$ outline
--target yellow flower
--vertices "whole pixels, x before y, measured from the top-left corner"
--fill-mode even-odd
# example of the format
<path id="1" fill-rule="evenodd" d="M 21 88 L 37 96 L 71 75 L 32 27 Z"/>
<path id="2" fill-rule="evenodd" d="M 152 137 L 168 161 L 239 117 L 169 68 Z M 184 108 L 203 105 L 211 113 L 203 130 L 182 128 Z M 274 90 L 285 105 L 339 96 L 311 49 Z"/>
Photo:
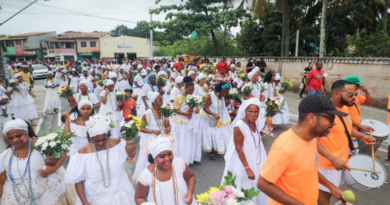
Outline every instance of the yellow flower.
<path id="1" fill-rule="evenodd" d="M 138 93 L 135 93 L 134 96 L 137 97 L 138 95 Z"/>
<path id="2" fill-rule="evenodd" d="M 214 187 L 210 187 L 209 191 L 207 192 L 210 194 L 216 193 L 215 192 L 219 189 L 215 187 Z"/>
<path id="3" fill-rule="evenodd" d="M 217 122 L 216 126 L 218 129 L 221 125 L 221 123 L 219 122 Z"/>
<path id="4" fill-rule="evenodd" d="M 202 97 L 205 98 L 208 96 L 205 94 L 203 94 Z"/>
<path id="5" fill-rule="evenodd" d="M 137 130 L 141 130 L 141 125 L 140 124 L 136 124 L 136 126 Z"/>
<path id="6" fill-rule="evenodd" d="M 209 203 L 210 201 L 210 195 L 207 193 L 202 193 L 198 195 L 196 195 L 197 199 L 197 202 L 200 203 Z"/>

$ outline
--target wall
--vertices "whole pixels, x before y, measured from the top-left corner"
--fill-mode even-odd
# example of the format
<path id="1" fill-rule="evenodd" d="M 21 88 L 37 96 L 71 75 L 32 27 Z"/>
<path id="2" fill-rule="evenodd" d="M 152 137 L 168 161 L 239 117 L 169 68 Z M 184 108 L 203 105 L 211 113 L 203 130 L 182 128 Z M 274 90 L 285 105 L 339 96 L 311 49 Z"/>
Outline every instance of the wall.
<path id="1" fill-rule="evenodd" d="M 26 47 L 26 49 L 39 49 L 41 48 L 40 44 L 42 40 L 48 39 L 54 37 L 56 37 L 56 32 L 50 32 L 48 33 L 42 34 L 30 36 L 28 38 L 28 43 Z M 42 42 L 42 48 L 44 48 L 46 47 L 46 43 L 44 42 Z"/>
<path id="2" fill-rule="evenodd" d="M 267 65 L 267 70 L 273 70 L 280 73 L 282 77 L 282 82 L 284 77 L 289 78 L 293 84 L 293 91 L 298 93 L 301 76 L 300 74 L 310 61 L 314 62 L 319 61 L 323 61 L 323 70 L 329 75 L 326 79 L 326 86 L 328 91 L 330 91 L 331 84 L 338 79 L 343 79 L 349 75 L 357 75 L 365 85 L 373 98 L 375 108 L 376 107 L 383 108 L 387 108 L 388 97 L 390 93 L 390 58 L 322 58 L 300 57 L 289 57 L 285 58 L 277 57 L 263 57 Z M 248 61 L 248 57 L 235 57 L 236 62 L 241 62 L 243 68 L 245 68 Z M 219 62 L 222 57 L 208 57 L 211 62 L 213 58 L 217 58 Z M 226 59 L 229 64 L 232 58 L 232 57 Z M 259 59 L 260 57 L 254 57 L 255 59 Z"/>
<path id="3" fill-rule="evenodd" d="M 124 36 L 120 36 L 122 37 L 118 37 L 110 38 L 100 39 L 101 47 L 101 58 L 114 58 L 114 53 L 136 53 L 137 57 L 137 58 L 144 57 L 150 57 L 149 48 L 150 47 L 148 42 L 147 39 L 143 38 Z M 117 44 L 123 44 L 123 43 L 127 44 L 131 44 L 133 45 L 131 49 L 117 49 Z"/>
<path id="4" fill-rule="evenodd" d="M 98 38 L 94 38 L 92 39 L 76 39 L 77 45 L 77 52 L 80 53 L 88 52 L 89 53 L 93 51 L 94 52 L 99 52 L 100 50 L 100 42 Z M 96 47 L 90 47 L 90 41 L 95 41 L 96 43 Z M 85 41 L 87 47 L 81 47 L 81 42 L 84 41 Z"/>

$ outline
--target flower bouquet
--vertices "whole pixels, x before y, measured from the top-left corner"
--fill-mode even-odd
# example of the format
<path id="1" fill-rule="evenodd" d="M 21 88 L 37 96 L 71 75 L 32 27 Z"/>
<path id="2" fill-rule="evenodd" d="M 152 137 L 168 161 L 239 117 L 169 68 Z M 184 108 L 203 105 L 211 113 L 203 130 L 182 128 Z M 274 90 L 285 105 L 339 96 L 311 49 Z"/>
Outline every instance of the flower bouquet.
<path id="1" fill-rule="evenodd" d="M 168 95 L 170 95 L 171 90 L 177 85 L 174 83 L 172 83 L 170 88 L 167 92 Z"/>
<path id="2" fill-rule="evenodd" d="M 161 90 L 165 87 L 167 80 L 167 78 L 163 77 L 157 77 L 156 82 L 159 87 L 160 90 L 163 91 Z"/>
<path id="3" fill-rule="evenodd" d="M 227 99 L 234 100 L 239 99 L 239 92 L 235 90 L 231 89 L 230 89 L 226 97 Z"/>
<path id="4" fill-rule="evenodd" d="M 244 82 L 246 82 L 248 78 L 246 73 L 242 73 L 240 74 L 239 75 L 240 79 Z"/>
<path id="5" fill-rule="evenodd" d="M 202 99 L 200 100 L 201 102 L 199 104 L 200 107 L 203 107 L 204 106 L 207 95 L 205 94 L 203 94 L 200 96 L 197 97 Z"/>
<path id="6" fill-rule="evenodd" d="M 247 96 L 250 96 L 252 91 L 251 85 L 250 87 L 248 84 L 246 85 L 242 88 L 242 93 Z"/>
<path id="7" fill-rule="evenodd" d="M 265 73 L 260 73 L 259 75 L 263 80 L 265 77 Z"/>
<path id="8" fill-rule="evenodd" d="M 60 98 L 64 98 L 68 99 L 68 96 L 72 95 L 76 93 L 73 89 L 72 87 L 65 85 L 63 86 L 59 89 L 58 90 L 57 94 L 58 94 Z"/>
<path id="9" fill-rule="evenodd" d="M 18 87 L 18 84 L 15 79 L 10 79 L 9 82 L 8 86 L 13 89 L 14 88 Z M 18 92 L 20 92 L 19 90 Z"/>
<path id="10" fill-rule="evenodd" d="M 127 155 L 129 156 L 127 160 L 128 163 L 132 163 L 135 162 L 134 157 L 135 156 L 131 157 L 130 156 L 134 155 L 135 150 L 133 142 L 133 140 L 138 134 L 142 127 L 146 126 L 146 123 L 136 116 L 130 115 L 128 117 L 124 119 L 125 120 L 120 123 L 121 130 L 120 130 L 122 138 L 126 140 L 126 147 L 125 147 Z"/>
<path id="11" fill-rule="evenodd" d="M 185 103 L 186 101 L 186 104 L 191 108 L 187 111 L 189 112 L 193 112 L 193 108 L 197 107 L 199 103 L 198 100 L 198 98 L 194 95 L 187 95 L 186 98 Z"/>
<path id="12" fill-rule="evenodd" d="M 126 76 L 130 73 L 126 71 L 123 71 L 123 74 Z"/>
<path id="13" fill-rule="evenodd" d="M 96 83 L 101 87 L 103 87 L 105 85 L 105 81 L 100 79 L 95 81 L 97 82 Z"/>
<path id="14" fill-rule="evenodd" d="M 286 78 L 285 76 L 283 83 L 282 82 L 282 87 L 286 90 L 290 90 L 291 89 L 293 85 L 289 78 Z"/>
<path id="15" fill-rule="evenodd" d="M 188 69 L 185 69 L 186 76 L 188 76 L 188 73 L 193 70 L 189 69 L 191 68 L 186 68 Z"/>
<path id="16" fill-rule="evenodd" d="M 97 72 L 95 76 L 95 80 L 97 76 L 99 79 L 103 79 L 103 74 L 99 72 Z"/>
<path id="17" fill-rule="evenodd" d="M 134 93 L 133 96 L 134 101 L 137 102 L 138 98 L 138 93 Z"/>
<path id="18" fill-rule="evenodd" d="M 117 100 L 118 106 L 117 111 L 120 111 L 122 107 L 123 103 L 124 98 L 125 100 L 126 93 L 124 91 L 120 91 L 115 93 Z"/>
<path id="19" fill-rule="evenodd" d="M 165 106 L 161 106 L 160 108 L 160 112 L 163 117 L 168 118 L 177 114 L 175 113 L 173 108 L 169 105 Z"/>
<path id="20" fill-rule="evenodd" d="M 105 115 L 109 117 L 111 121 L 109 126 L 112 128 L 115 128 L 116 127 L 116 123 L 118 122 L 115 116 L 110 112 L 109 112 Z"/>
<path id="21" fill-rule="evenodd" d="M 44 132 L 43 136 L 38 138 L 35 143 L 34 145 L 34 149 L 38 151 L 39 151 L 46 156 L 45 163 L 47 165 L 42 169 L 46 169 L 46 166 L 50 166 L 55 166 L 59 158 L 62 158 L 64 152 L 67 153 L 69 152 L 68 148 L 72 143 L 73 142 L 69 139 L 76 136 L 73 132 L 67 133 L 65 133 L 64 129 L 59 129 L 54 133 L 46 134 L 48 133 Z M 65 145 L 67 146 L 62 146 Z"/>
<path id="22" fill-rule="evenodd" d="M 282 103 L 280 103 L 279 97 L 270 97 L 272 98 L 268 98 L 266 102 L 266 111 L 265 116 L 267 117 L 266 120 L 265 125 L 262 131 L 261 130 L 262 135 L 268 135 L 273 136 L 272 132 L 273 128 L 272 121 L 272 117 L 279 113 L 282 114 L 283 114 L 282 110 L 284 109 L 285 101 L 284 99 Z"/>
<path id="23" fill-rule="evenodd" d="M 265 86 L 263 82 L 260 82 L 261 92 L 267 91 L 268 90 Z"/>
<path id="24" fill-rule="evenodd" d="M 232 173 L 228 171 L 227 176 L 224 177 L 224 182 L 222 186 L 218 186 L 212 187 L 207 192 L 197 195 L 196 194 L 198 205 L 240 205 L 240 202 L 249 201 L 254 197 L 256 197 L 261 192 L 252 187 L 251 189 L 243 189 L 239 190 L 236 188 L 235 181 L 236 177 L 233 177 Z M 249 205 L 255 205 L 250 202 Z"/>
<path id="25" fill-rule="evenodd" d="M 137 70 L 133 70 L 130 72 L 131 76 L 135 77 L 138 73 Z"/>

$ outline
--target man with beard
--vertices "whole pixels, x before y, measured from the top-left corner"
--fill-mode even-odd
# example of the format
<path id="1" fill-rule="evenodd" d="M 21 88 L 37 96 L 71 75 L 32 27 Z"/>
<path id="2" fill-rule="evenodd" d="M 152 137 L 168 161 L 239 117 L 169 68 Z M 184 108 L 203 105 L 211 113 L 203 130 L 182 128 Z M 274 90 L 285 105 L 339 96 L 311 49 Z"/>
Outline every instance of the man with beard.
<path id="1" fill-rule="evenodd" d="M 337 117 L 335 120 L 335 124 L 330 130 L 329 136 L 325 138 L 319 137 L 317 146 L 319 154 L 319 167 L 318 171 L 329 181 L 336 187 L 340 186 L 342 171 L 349 169 L 345 163 L 348 159 L 350 151 L 355 149 L 352 142 L 352 138 L 357 138 L 361 140 L 369 146 L 375 144 L 376 140 L 352 128 L 352 122 L 349 114 L 342 117 Z M 354 85 L 346 80 L 338 80 L 333 83 L 331 88 L 332 96 L 332 100 L 337 110 L 348 114 L 348 107 L 354 106 L 356 95 L 358 94 Z M 332 193 L 328 188 L 321 185 L 319 186 L 320 192 L 318 202 L 319 205 L 329 205 L 329 201 Z"/>
<path id="2" fill-rule="evenodd" d="M 319 183 L 329 188 L 332 194 L 338 201 L 343 192 L 326 179 L 322 174 L 318 172 L 318 165 L 317 138 L 327 138 L 331 128 L 335 125 L 334 121 L 337 116 L 348 116 L 348 114 L 338 111 L 332 102 L 328 97 L 316 95 L 311 95 L 302 99 L 298 107 L 299 115 L 297 125 L 280 135 L 271 146 L 269 154 L 263 166 L 256 186 L 263 192 L 269 196 L 269 204 L 275 205 L 278 204 L 316 204 L 318 199 L 318 187 Z"/>

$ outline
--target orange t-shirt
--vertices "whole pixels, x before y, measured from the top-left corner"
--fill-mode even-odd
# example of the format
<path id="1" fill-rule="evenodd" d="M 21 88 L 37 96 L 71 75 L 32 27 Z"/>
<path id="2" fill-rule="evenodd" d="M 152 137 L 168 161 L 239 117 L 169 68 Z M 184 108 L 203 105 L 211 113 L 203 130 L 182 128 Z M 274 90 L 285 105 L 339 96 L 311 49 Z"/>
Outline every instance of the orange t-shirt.
<path id="1" fill-rule="evenodd" d="M 350 116 L 352 120 L 352 121 L 356 122 L 360 124 L 361 120 L 361 113 L 360 115 L 361 109 L 361 104 L 363 104 L 365 102 L 366 98 L 359 93 L 356 97 L 355 102 L 356 106 L 354 105 L 350 107 L 348 107 L 348 111 Z M 354 126 L 353 125 L 353 129 L 358 130 L 358 128 Z"/>
<path id="2" fill-rule="evenodd" d="M 332 127 L 328 136 L 326 137 L 317 137 L 318 141 L 321 142 L 325 149 L 327 150 L 336 157 L 342 159 L 345 163 L 349 156 L 349 151 L 350 151 L 349 147 L 348 138 L 347 138 L 343 124 L 339 118 L 339 117 L 335 116 L 335 126 Z M 327 166 L 333 164 L 329 160 L 320 154 L 319 157 L 319 167 L 326 169 L 336 169 L 332 166 Z M 352 122 L 350 116 L 342 117 L 347 127 L 349 133 L 351 134 L 352 130 Z M 348 113 L 348 106 L 344 106 L 341 108 L 336 107 L 336 109 L 342 112 Z"/>
<path id="3" fill-rule="evenodd" d="M 268 181 L 272 183 L 290 196 L 306 205 L 316 205 L 319 193 L 318 167 L 317 166 L 318 155 L 317 148 L 317 139 L 314 139 L 308 142 L 299 137 L 290 129 L 289 129 L 278 137 L 271 146 L 269 154 L 261 170 L 261 176 Z M 269 197 L 269 205 L 280 205 L 282 204 Z"/>
<path id="4" fill-rule="evenodd" d="M 133 98 L 129 99 L 131 100 L 125 101 L 124 99 L 123 104 L 123 116 L 124 118 L 128 118 L 129 117 L 127 116 L 132 114 L 132 110 L 129 108 L 132 107 L 134 108 L 132 109 L 136 108 L 136 104 Z"/>
<path id="5" fill-rule="evenodd" d="M 389 124 L 390 126 L 390 112 L 388 112 L 387 119 L 387 124 Z M 388 106 L 387 107 L 389 111 L 390 109 L 390 94 L 388 97 Z"/>

